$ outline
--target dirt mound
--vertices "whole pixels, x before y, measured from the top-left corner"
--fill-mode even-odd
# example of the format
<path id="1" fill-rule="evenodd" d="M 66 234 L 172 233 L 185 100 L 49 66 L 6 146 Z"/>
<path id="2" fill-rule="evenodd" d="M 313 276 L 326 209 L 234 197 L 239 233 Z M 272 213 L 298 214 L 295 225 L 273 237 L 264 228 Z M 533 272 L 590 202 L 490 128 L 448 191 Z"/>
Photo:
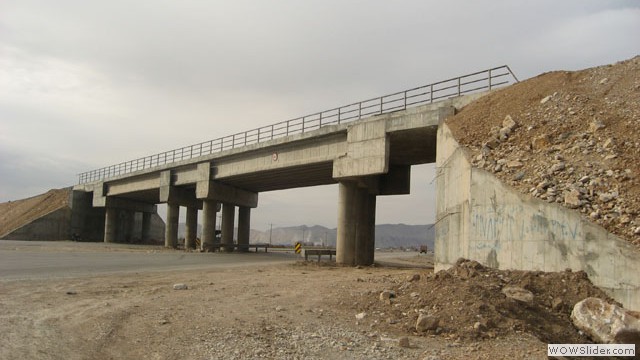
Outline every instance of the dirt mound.
<path id="1" fill-rule="evenodd" d="M 490 171 L 506 183 L 525 193 L 549 202 L 555 202 L 581 212 L 586 217 L 636 245 L 640 245 L 640 143 L 637 135 L 640 130 L 640 56 L 620 63 L 573 72 L 562 71 L 547 73 L 490 94 L 467 106 L 447 122 L 459 143 L 468 149 L 474 166 Z"/>
<path id="2" fill-rule="evenodd" d="M 358 308 L 369 314 L 363 321 L 372 321 L 390 329 L 403 329 L 411 335 L 435 335 L 458 339 L 488 339 L 515 333 L 528 333 L 547 343 L 589 343 L 589 339 L 572 326 L 570 314 L 574 304 L 587 297 L 597 297 L 618 304 L 590 282 L 585 272 L 538 272 L 507 270 L 498 270 L 482 266 L 478 262 L 460 259 L 454 267 L 435 273 L 417 274 L 407 279 L 397 279 L 395 287 L 379 290 L 392 292 L 391 298 L 387 300 L 379 293 L 370 294 L 367 298 L 359 300 Z M 438 324 L 426 332 L 416 332 L 416 322 L 421 314 L 437 320 Z M 522 293 L 531 292 L 532 300 L 516 300 L 504 294 L 514 289 Z"/>
<path id="3" fill-rule="evenodd" d="M 53 189 L 43 194 L 29 198 L 10 202 L 0 203 L 0 239 L 9 233 L 18 228 L 45 215 L 61 208 L 69 205 L 70 188 Z"/>

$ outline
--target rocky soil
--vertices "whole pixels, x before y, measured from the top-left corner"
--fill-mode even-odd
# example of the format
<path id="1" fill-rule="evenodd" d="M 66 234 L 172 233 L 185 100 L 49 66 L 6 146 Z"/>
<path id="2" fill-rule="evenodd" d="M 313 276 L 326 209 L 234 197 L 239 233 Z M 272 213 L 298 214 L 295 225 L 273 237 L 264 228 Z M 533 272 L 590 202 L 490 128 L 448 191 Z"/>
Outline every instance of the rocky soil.
<path id="1" fill-rule="evenodd" d="M 447 121 L 456 139 L 468 149 L 473 165 L 491 172 L 518 190 L 545 201 L 557 203 L 580 212 L 587 218 L 640 247 L 640 119 L 640 56 L 619 63 L 573 72 L 560 71 L 547 73 L 490 94 L 462 109 L 460 113 Z"/>

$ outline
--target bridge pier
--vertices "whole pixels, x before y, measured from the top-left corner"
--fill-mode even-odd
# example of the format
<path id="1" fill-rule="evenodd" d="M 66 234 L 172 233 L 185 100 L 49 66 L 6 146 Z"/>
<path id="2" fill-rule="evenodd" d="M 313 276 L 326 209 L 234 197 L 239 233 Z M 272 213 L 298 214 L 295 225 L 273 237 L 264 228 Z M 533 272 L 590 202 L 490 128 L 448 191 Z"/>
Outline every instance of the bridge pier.
<path id="1" fill-rule="evenodd" d="M 370 265 L 374 263 L 375 239 L 375 223 L 376 201 L 376 195 L 370 194 L 367 188 L 358 188 L 357 193 L 357 202 L 356 206 L 359 208 L 358 221 L 356 232 L 355 265 Z"/>
<path id="2" fill-rule="evenodd" d="M 201 250 L 206 251 L 212 251 L 213 246 L 216 242 L 216 213 L 218 209 L 218 203 L 213 200 L 206 200 L 206 198 L 203 202 L 203 229 L 201 246 Z"/>
<path id="3" fill-rule="evenodd" d="M 375 220 L 376 196 L 369 193 L 369 189 L 362 187 L 358 187 L 357 183 L 353 181 L 340 181 L 339 187 L 338 222 L 337 233 L 336 262 L 340 264 L 349 265 L 372 265 L 374 260 L 375 238 Z"/>
<path id="4" fill-rule="evenodd" d="M 235 215 L 235 206 L 227 203 L 223 203 L 222 208 L 222 222 L 221 245 L 221 251 L 232 252 L 234 247 L 223 246 L 229 244 L 229 245 L 233 244 L 234 227 Z"/>
<path id="5" fill-rule="evenodd" d="M 179 205 L 172 203 L 167 203 L 167 220 L 165 230 L 165 247 L 170 248 L 176 248 L 177 244 L 178 233 L 179 211 Z"/>
<path id="6" fill-rule="evenodd" d="M 197 222 L 198 208 L 192 207 L 187 207 L 186 220 L 185 236 L 185 240 L 184 245 L 185 249 L 195 249 L 197 233 Z"/>
<path id="7" fill-rule="evenodd" d="M 116 242 L 117 222 L 118 212 L 117 208 L 113 207 L 105 207 L 105 222 L 104 243 L 111 243 Z"/>
<path id="8" fill-rule="evenodd" d="M 250 238 L 250 220 L 251 208 L 247 207 L 240 206 L 238 213 L 238 237 L 237 241 L 238 245 L 248 245 Z M 246 247 L 238 247 L 238 251 L 243 252 L 248 252 L 248 246 Z"/>

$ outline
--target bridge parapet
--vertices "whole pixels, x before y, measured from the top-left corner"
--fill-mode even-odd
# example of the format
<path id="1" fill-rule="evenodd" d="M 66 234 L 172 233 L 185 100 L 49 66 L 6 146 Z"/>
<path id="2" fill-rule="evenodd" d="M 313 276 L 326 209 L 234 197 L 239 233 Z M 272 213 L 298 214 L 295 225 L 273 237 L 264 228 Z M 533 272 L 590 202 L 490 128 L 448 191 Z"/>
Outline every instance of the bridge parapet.
<path id="1" fill-rule="evenodd" d="M 132 160 L 79 174 L 78 183 L 83 184 L 102 180 L 147 169 L 205 156 L 215 153 L 314 130 L 327 126 L 353 121 L 373 116 L 402 110 L 419 105 L 431 103 L 480 91 L 488 90 L 519 81 L 507 65 L 493 68 L 437 82 L 422 86 L 312 114 L 235 134 Z"/>

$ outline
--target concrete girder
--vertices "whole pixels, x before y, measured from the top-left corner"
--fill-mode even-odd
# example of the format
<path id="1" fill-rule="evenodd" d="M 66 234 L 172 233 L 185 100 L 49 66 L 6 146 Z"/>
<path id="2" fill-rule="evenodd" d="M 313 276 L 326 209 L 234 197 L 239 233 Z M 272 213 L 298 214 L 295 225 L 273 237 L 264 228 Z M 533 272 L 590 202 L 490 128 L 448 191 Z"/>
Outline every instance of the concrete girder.
<path id="1" fill-rule="evenodd" d="M 196 186 L 196 195 L 198 199 L 202 199 L 213 200 L 225 204 L 232 204 L 236 206 L 240 206 L 252 208 L 256 208 L 258 204 L 258 194 L 253 192 L 248 191 L 217 182 L 213 181 L 199 181 Z"/>

